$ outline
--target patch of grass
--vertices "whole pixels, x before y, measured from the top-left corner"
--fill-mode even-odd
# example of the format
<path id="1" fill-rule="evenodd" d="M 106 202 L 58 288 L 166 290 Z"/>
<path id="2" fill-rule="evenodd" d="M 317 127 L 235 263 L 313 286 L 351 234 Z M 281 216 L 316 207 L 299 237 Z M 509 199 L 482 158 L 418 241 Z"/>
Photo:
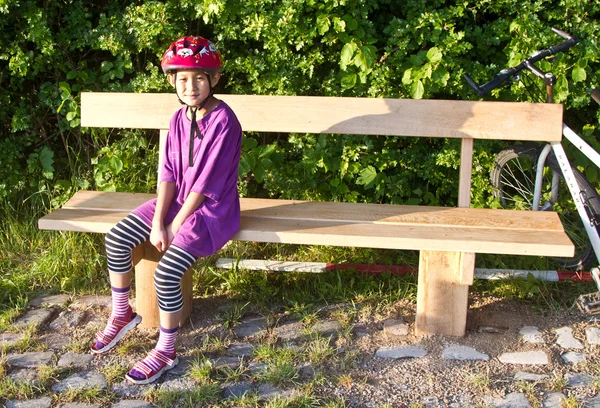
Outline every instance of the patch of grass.
<path id="1" fill-rule="evenodd" d="M 103 404 L 107 404 L 114 399 L 115 395 L 98 387 L 94 387 L 92 388 L 77 388 L 69 389 L 64 392 L 60 394 L 59 399 L 62 402 L 78 402 L 91 404 L 92 403 Z"/>
<path id="2" fill-rule="evenodd" d="M 211 376 L 214 370 L 212 365 L 210 361 L 203 357 L 198 357 L 191 362 L 186 375 L 193 381 L 198 384 L 205 385 L 211 383 Z"/>
<path id="3" fill-rule="evenodd" d="M 570 397 L 563 398 L 561 401 L 561 407 L 564 408 L 579 408 L 581 407 L 581 403 L 577 400 L 575 396 L 568 396 Z"/>
<path id="4" fill-rule="evenodd" d="M 89 352 L 93 341 L 94 336 L 81 335 L 83 336 L 77 336 L 71 339 L 71 342 L 66 346 L 64 348 L 65 351 L 70 351 L 74 353 L 85 353 Z"/>
<path id="5" fill-rule="evenodd" d="M 38 368 L 37 373 L 39 382 L 46 387 L 50 387 L 54 383 L 58 381 L 59 377 L 66 369 L 48 365 L 43 365 Z"/>
<path id="6" fill-rule="evenodd" d="M 37 328 L 32 325 L 28 325 L 21 330 L 22 338 L 13 344 L 7 344 L 2 347 L 1 351 L 6 353 L 11 352 L 20 353 L 38 351 L 43 351 L 47 349 L 47 346 L 41 343 L 37 338 Z"/>
<path id="7" fill-rule="evenodd" d="M 477 372 L 470 374 L 467 378 L 467 382 L 475 389 L 482 393 L 486 393 L 486 392 L 490 391 L 491 381 L 490 376 L 488 372 Z"/>
<path id="8" fill-rule="evenodd" d="M 32 399 L 36 396 L 45 392 L 45 388 L 37 382 L 33 381 L 16 381 L 6 376 L 0 380 L 0 401 L 4 399 L 9 400 L 16 399 L 21 400 Z"/>
<path id="9" fill-rule="evenodd" d="M 248 302 L 243 305 L 237 302 L 235 302 L 224 311 L 218 318 L 218 319 L 223 325 L 227 330 L 232 330 L 235 326 L 239 325 L 243 317 L 246 312 L 246 309 L 250 303 Z"/>
<path id="10" fill-rule="evenodd" d="M 113 363 L 115 364 L 104 365 L 100 370 L 106 379 L 107 383 L 110 385 L 121 382 L 124 379 L 125 375 L 129 370 L 129 368 L 119 363 Z"/>
<path id="11" fill-rule="evenodd" d="M 192 390 L 187 391 L 168 391 L 160 389 L 153 389 L 148 392 L 145 397 L 150 402 L 161 408 L 170 408 L 174 407 L 183 408 L 194 408 L 204 406 L 209 406 L 218 402 L 220 398 L 221 390 L 218 384 L 207 384 L 199 386 Z"/>
<path id="12" fill-rule="evenodd" d="M 218 337 L 212 336 L 206 336 L 203 340 L 201 345 L 198 349 L 197 352 L 201 354 L 218 353 L 222 353 L 226 351 L 228 346 L 228 342 Z"/>
<path id="13" fill-rule="evenodd" d="M 536 389 L 537 383 L 535 382 L 521 381 L 517 381 L 516 385 L 519 391 L 523 393 L 531 404 L 532 408 L 540 408 L 542 405 L 542 401 L 540 400 L 538 390 Z"/>
<path id="14" fill-rule="evenodd" d="M 351 375 L 346 374 L 342 374 L 337 377 L 337 385 L 342 387 L 346 389 L 350 389 L 353 385 L 354 381 Z"/>
<path id="15" fill-rule="evenodd" d="M 280 386 L 294 385 L 299 377 L 298 369 L 292 364 L 286 361 L 276 360 L 268 362 L 265 371 L 258 375 L 260 381 L 274 384 Z"/>
<path id="16" fill-rule="evenodd" d="M 154 346 L 148 341 L 144 342 L 137 338 L 129 336 L 125 339 L 120 341 L 115 348 L 116 352 L 119 356 L 128 356 L 139 352 L 143 353 L 150 350 Z"/>
<path id="17" fill-rule="evenodd" d="M 306 355 L 311 363 L 316 364 L 322 364 L 326 362 L 331 357 L 335 354 L 335 349 L 331 346 L 329 338 L 325 337 L 315 337 L 306 343 L 304 347 L 305 351 L 304 355 Z"/>
<path id="18" fill-rule="evenodd" d="M 551 378 L 547 379 L 545 383 L 546 387 L 549 391 L 556 392 L 561 392 L 565 390 L 567 386 L 567 380 L 565 379 L 560 375 L 554 374 Z"/>

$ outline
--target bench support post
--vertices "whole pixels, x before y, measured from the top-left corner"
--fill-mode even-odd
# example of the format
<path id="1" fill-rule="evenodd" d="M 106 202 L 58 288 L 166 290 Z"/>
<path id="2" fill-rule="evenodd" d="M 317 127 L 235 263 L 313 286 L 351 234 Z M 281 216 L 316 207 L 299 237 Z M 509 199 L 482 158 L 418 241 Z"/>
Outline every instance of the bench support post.
<path id="1" fill-rule="evenodd" d="M 143 317 L 139 327 L 144 328 L 158 328 L 160 323 L 159 318 L 159 312 L 156 293 L 154 285 L 154 272 L 162 255 L 152 244 L 146 242 L 134 249 L 135 277 L 136 301 L 136 312 Z M 184 323 L 191 313 L 192 307 L 192 272 L 190 268 L 184 275 L 181 283 L 183 295 L 184 303 L 180 325 Z"/>
<path id="2" fill-rule="evenodd" d="M 420 254 L 418 283 L 417 312 L 415 326 L 415 335 L 429 335 L 438 334 L 454 336 L 464 336 L 466 329 L 469 285 L 473 284 L 474 268 L 474 257 L 470 254 L 458 252 L 428 251 L 422 250 Z"/>

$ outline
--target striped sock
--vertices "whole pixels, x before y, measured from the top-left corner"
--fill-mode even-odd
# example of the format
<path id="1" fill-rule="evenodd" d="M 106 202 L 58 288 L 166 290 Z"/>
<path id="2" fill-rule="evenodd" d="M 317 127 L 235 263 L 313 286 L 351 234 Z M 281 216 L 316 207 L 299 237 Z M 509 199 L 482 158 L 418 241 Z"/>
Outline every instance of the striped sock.
<path id="1" fill-rule="evenodd" d="M 116 317 L 122 318 L 127 316 L 130 312 L 129 300 L 130 288 L 129 286 L 125 288 L 117 288 L 111 286 L 112 296 L 112 307 L 111 316 Z"/>
<path id="2" fill-rule="evenodd" d="M 170 356 L 175 353 L 175 343 L 177 336 L 178 331 L 178 327 L 171 329 L 167 329 L 160 327 L 159 339 L 155 348 L 160 351 L 165 355 Z"/>

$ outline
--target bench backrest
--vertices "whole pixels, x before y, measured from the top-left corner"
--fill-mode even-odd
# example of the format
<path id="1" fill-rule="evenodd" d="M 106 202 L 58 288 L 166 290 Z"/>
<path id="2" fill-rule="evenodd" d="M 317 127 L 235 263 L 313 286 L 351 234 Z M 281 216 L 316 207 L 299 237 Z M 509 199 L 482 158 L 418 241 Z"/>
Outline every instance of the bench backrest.
<path id="1" fill-rule="evenodd" d="M 454 138 L 462 138 L 459 198 L 459 206 L 467 208 L 469 201 L 473 139 L 486 139 L 557 142 L 562 138 L 562 105 L 502 102 L 331 97 L 236 95 L 216 95 L 233 109 L 245 131 L 403 136 Z M 81 95 L 81 126 L 90 127 L 161 129 L 161 147 L 172 115 L 181 106 L 173 93 L 158 94 L 140 93 L 87 93 Z"/>

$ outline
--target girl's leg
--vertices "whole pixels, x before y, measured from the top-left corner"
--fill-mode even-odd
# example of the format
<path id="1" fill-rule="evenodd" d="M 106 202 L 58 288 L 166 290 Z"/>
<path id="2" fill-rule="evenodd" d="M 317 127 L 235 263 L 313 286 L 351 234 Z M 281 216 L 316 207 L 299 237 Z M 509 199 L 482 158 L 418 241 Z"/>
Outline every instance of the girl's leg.
<path id="1" fill-rule="evenodd" d="M 183 301 L 181 286 L 181 280 L 186 270 L 190 268 L 197 258 L 193 255 L 172 244 L 167 250 L 158 265 L 155 274 L 155 284 L 160 312 L 160 330 L 158 343 L 145 359 L 135 365 L 125 377 L 131 382 L 137 384 L 146 384 L 154 381 L 164 372 L 176 366 L 178 362 L 176 355 L 175 343 L 182 313 Z"/>
<path id="2" fill-rule="evenodd" d="M 129 298 L 132 263 L 132 249 L 148 239 L 151 229 L 144 222 L 134 215 L 130 214 L 109 231 L 105 238 L 109 273 L 112 296 L 112 308 L 108 323 L 104 330 L 96 334 L 96 340 L 92 348 L 93 353 L 102 353 L 108 351 L 131 329 L 141 322 L 141 317 L 134 313 L 129 305 Z"/>

